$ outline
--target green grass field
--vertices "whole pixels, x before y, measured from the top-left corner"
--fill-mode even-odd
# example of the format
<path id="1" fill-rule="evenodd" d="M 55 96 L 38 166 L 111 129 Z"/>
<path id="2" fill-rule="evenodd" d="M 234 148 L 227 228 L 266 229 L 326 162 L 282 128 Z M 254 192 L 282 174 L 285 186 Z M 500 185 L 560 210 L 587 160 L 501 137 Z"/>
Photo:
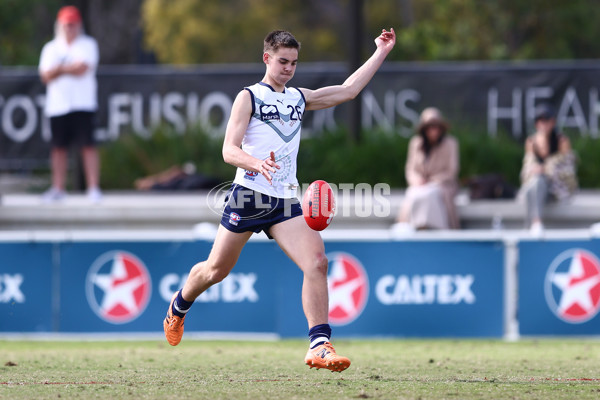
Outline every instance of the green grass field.
<path id="1" fill-rule="evenodd" d="M 339 353 L 350 357 L 354 364 L 342 373 L 311 369 L 303 364 L 307 343 L 299 340 L 285 340 L 273 342 L 193 341 L 185 339 L 178 347 L 171 347 L 164 342 L 44 342 L 0 341 L 0 399 L 105 399 L 367 399 L 600 399 L 600 340 L 525 340 L 513 343 L 484 340 L 339 340 L 334 343 Z"/>

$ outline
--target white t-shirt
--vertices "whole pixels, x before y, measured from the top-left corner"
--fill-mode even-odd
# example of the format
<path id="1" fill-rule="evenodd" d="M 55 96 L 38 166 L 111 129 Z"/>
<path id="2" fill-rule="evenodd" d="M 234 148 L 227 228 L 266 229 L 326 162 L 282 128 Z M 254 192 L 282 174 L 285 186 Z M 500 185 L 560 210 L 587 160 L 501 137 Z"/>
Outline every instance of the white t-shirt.
<path id="1" fill-rule="evenodd" d="M 235 177 L 234 182 L 258 192 L 279 198 L 292 198 L 297 197 L 298 182 L 296 175 L 297 154 L 299 148 L 301 133 L 301 123 L 305 108 L 305 98 L 298 88 L 287 88 L 281 93 L 277 92 L 270 86 L 261 82 L 246 88 L 252 94 L 252 115 L 242 142 L 242 150 L 259 159 L 265 159 L 269 157 L 272 150 L 275 154 L 276 163 L 282 168 L 272 175 L 272 186 L 262 174 L 238 168 Z"/>
<path id="2" fill-rule="evenodd" d="M 68 74 L 63 74 L 47 84 L 45 107 L 45 115 L 51 117 L 63 115 L 75 111 L 97 111 L 97 90 L 96 71 L 99 59 L 98 45 L 95 39 L 83 34 L 77 37 L 70 45 L 63 38 L 56 38 L 46 44 L 42 49 L 39 67 L 40 72 L 49 70 L 61 64 L 69 64 L 75 62 L 85 62 L 88 66 L 87 72 L 79 76 Z"/>

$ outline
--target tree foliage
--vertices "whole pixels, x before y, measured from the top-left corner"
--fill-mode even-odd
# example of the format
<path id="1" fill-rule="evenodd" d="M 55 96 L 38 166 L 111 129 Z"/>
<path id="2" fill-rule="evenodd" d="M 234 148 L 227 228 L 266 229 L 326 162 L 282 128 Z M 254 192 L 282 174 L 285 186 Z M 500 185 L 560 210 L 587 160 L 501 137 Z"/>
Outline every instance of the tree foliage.
<path id="1" fill-rule="evenodd" d="M 398 41 L 397 51 L 392 56 L 400 60 L 510 60 L 599 58 L 600 50 L 595 43 L 600 34 L 600 8 L 595 0 L 427 0 L 381 0 L 376 2 L 368 2 L 365 8 L 366 22 L 372 32 L 382 26 L 399 26 Z M 401 15 L 403 2 L 411 4 L 412 17 L 408 20 Z M 404 21 L 405 26 L 398 25 L 398 21 Z"/>
<path id="2" fill-rule="evenodd" d="M 384 28 L 394 27 L 398 34 L 398 44 L 389 59 L 409 61 L 562 59 L 600 58 L 600 48 L 595 43 L 600 34 L 600 6 L 593 0 L 378 0 L 363 2 L 365 37 L 361 45 L 368 55 L 374 37 Z M 268 2 L 264 0 L 232 0 L 225 2 L 214 0 L 177 0 L 143 0 L 143 21 L 147 46 L 157 53 L 162 62 L 180 64 L 214 62 L 254 62 L 260 59 L 262 37 L 272 29 L 286 29 L 292 31 L 300 41 L 308 41 L 302 52 L 302 61 L 341 61 L 347 59 L 349 29 L 347 21 L 349 0 L 313 0 L 300 2 L 291 0 Z"/>
<path id="3" fill-rule="evenodd" d="M 55 0 L 0 0 L 0 65 L 37 65 L 41 49 L 45 42 L 53 36 L 52 24 L 59 2 Z"/>
<path id="4" fill-rule="evenodd" d="M 218 0 L 204 0 L 200 2 L 196 0 L 145 0 L 142 6 L 142 15 L 146 45 L 155 52 L 162 63 L 189 64 L 211 62 L 260 62 L 262 53 L 262 41 L 267 33 L 276 29 L 285 29 L 293 32 L 300 42 L 305 38 L 310 40 L 310 48 L 302 52 L 302 60 L 332 60 L 339 42 L 338 31 L 344 12 L 343 4 L 336 2 L 322 2 L 315 0 L 301 2 L 289 0 L 278 1 L 254 0 L 232 0 L 225 2 Z"/>
<path id="5" fill-rule="evenodd" d="M 179 64 L 241 62 L 260 62 L 263 37 L 274 28 L 291 30 L 304 45 L 301 54 L 301 61 L 344 61 L 348 59 L 349 49 L 356 44 L 350 42 L 349 8 L 353 2 L 349 0 L 281 0 L 277 1 L 255 0 L 121 0 L 117 2 L 102 2 L 95 0 L 0 0 L 0 64 L 5 65 L 37 65 L 41 46 L 52 37 L 52 26 L 57 10 L 61 5 L 74 4 L 82 9 L 88 32 L 99 40 L 103 63 L 132 63 L 139 59 L 140 48 L 136 38 L 138 26 L 143 26 L 145 47 L 156 54 L 161 62 Z M 399 43 L 388 59 L 407 61 L 567 59 L 600 59 L 600 46 L 595 45 L 600 33 L 600 8 L 597 0 L 362 0 L 365 30 L 360 45 L 365 56 L 372 51 L 374 38 L 382 28 L 395 27 Z"/>
<path id="6" fill-rule="evenodd" d="M 192 161 L 203 174 L 225 180 L 231 179 L 236 169 L 223 161 L 221 153 L 222 139 L 203 132 L 199 126 L 190 127 L 184 135 L 174 132 L 172 128 L 164 126 L 154 130 L 150 141 L 137 135 L 124 135 L 117 141 L 107 143 L 100 148 L 102 160 L 102 186 L 108 189 L 130 189 L 136 179 L 165 170 L 174 165 L 180 165 Z M 395 188 L 407 187 L 403 173 L 409 138 L 383 131 L 371 131 L 362 135 L 363 139 L 360 144 L 350 140 L 345 129 L 324 133 L 320 136 L 303 139 L 297 160 L 302 167 L 298 172 L 299 182 L 309 182 L 318 178 L 333 182 L 363 182 L 373 184 L 385 181 Z M 499 173 L 511 184 L 516 187 L 520 184 L 519 177 L 523 154 L 523 146 L 504 133 L 495 137 L 483 136 L 479 130 L 465 126 L 454 126 L 453 131 L 460 145 L 460 181 L 473 176 L 490 173 Z M 600 169 L 594 161 L 600 152 L 600 140 L 588 137 L 571 137 L 572 143 L 579 160 L 577 172 L 581 188 L 600 188 Z"/>

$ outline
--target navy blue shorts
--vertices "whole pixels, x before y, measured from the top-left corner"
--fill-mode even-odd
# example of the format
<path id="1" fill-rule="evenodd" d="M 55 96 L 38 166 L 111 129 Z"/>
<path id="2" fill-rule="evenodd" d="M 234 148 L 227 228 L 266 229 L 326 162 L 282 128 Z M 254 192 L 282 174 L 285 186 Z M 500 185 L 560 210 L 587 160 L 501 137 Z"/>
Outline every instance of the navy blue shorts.
<path id="1" fill-rule="evenodd" d="M 51 146 L 59 148 L 67 148 L 71 145 L 82 146 L 96 146 L 94 135 L 94 123 L 95 113 L 86 111 L 75 111 L 67 114 L 50 118 L 51 136 Z"/>
<path id="2" fill-rule="evenodd" d="M 221 223 L 225 228 L 233 232 L 239 233 L 251 231 L 256 233 L 264 231 L 271 240 L 272 238 L 269 233 L 270 228 L 276 224 L 298 216 L 302 215 L 302 211 L 300 203 L 297 198 L 285 199 L 273 197 L 255 191 L 234 183 L 229 190 L 225 199 L 225 205 L 222 216 Z"/>

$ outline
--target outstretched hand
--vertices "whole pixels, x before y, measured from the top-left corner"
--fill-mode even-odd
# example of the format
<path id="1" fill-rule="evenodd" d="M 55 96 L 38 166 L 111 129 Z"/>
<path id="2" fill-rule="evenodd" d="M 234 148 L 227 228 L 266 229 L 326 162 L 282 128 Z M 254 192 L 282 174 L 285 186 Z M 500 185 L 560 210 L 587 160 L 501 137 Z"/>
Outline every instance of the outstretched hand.
<path id="1" fill-rule="evenodd" d="M 270 157 L 262 161 L 262 162 L 259 168 L 259 172 L 265 177 L 270 184 L 272 184 L 272 178 L 271 173 L 275 173 L 276 169 L 280 169 L 280 166 L 276 163 L 275 159 L 275 155 L 273 151 L 270 152 Z"/>
<path id="2" fill-rule="evenodd" d="M 396 41 L 396 37 L 395 32 L 392 27 L 389 32 L 383 29 L 381 35 L 375 39 L 375 43 L 378 48 L 386 52 L 386 54 L 390 52 L 394 46 Z"/>

